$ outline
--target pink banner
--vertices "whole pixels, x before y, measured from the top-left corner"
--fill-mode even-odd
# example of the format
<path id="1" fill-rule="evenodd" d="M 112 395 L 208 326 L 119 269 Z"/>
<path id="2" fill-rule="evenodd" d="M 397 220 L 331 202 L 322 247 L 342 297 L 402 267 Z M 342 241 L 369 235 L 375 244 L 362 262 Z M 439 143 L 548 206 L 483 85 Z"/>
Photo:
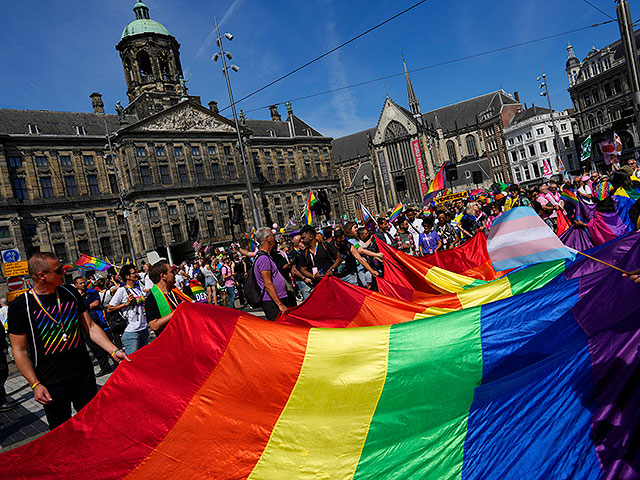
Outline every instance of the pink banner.
<path id="1" fill-rule="evenodd" d="M 429 187 L 427 183 L 427 180 L 421 151 L 419 142 L 416 138 L 416 140 L 412 140 L 412 146 L 416 163 L 417 170 L 423 196 L 427 194 Z"/>

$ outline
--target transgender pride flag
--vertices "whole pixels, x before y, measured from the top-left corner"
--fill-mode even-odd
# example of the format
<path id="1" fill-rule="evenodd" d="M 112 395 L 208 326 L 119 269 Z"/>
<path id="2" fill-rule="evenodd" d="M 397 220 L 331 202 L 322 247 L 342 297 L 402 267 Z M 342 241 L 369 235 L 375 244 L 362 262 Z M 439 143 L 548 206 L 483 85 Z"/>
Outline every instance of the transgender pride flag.
<path id="1" fill-rule="evenodd" d="M 575 259 L 575 253 L 569 250 L 560 240 L 549 227 L 535 212 L 531 207 L 517 207 L 503 213 L 493 220 L 487 239 L 487 247 L 491 260 L 496 271 L 518 267 L 524 265 L 545 262 L 564 258 Z"/>

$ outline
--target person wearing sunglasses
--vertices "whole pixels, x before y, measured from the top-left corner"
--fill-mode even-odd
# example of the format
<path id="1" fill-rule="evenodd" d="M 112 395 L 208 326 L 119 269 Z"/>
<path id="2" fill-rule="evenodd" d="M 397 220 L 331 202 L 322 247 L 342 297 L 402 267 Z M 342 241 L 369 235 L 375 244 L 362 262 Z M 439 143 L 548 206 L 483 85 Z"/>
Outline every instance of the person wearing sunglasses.
<path id="1" fill-rule="evenodd" d="M 77 300 L 77 296 L 63 285 L 64 269 L 59 259 L 52 253 L 37 253 L 29 259 L 28 265 L 33 287 L 9 304 L 8 327 L 16 365 L 29 384 L 37 402 L 43 405 L 50 430 L 70 419 L 72 403 L 76 412 L 83 408 L 95 395 L 97 391 L 94 370 L 83 339 L 82 331 L 118 363 L 129 358 L 110 341 L 102 328 L 92 321 L 83 303 Z"/>

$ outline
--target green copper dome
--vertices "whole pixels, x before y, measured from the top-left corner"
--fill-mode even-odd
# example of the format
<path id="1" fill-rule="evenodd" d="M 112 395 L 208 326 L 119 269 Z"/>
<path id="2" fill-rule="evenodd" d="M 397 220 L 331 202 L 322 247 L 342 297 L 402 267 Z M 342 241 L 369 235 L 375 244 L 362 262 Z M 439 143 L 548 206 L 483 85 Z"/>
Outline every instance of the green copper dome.
<path id="1" fill-rule="evenodd" d="M 148 33 L 154 33 L 169 36 L 171 35 L 167 28 L 158 22 L 150 19 L 148 7 L 140 0 L 138 0 L 133 9 L 136 16 L 136 20 L 132 21 L 124 30 L 121 37 L 121 40 L 127 37 Z"/>
<path id="2" fill-rule="evenodd" d="M 145 33 L 154 33 L 169 36 L 171 35 L 167 28 L 158 22 L 150 19 L 138 19 L 131 22 L 124 30 L 122 34 L 121 39 L 132 36 Z"/>

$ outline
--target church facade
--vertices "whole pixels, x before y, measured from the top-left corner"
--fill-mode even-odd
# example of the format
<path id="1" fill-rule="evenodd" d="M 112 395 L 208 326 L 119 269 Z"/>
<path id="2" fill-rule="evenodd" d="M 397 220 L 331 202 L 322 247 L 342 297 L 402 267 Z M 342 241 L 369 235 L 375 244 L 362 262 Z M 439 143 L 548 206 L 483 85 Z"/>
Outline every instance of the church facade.
<path id="1" fill-rule="evenodd" d="M 106 114 L 100 93 L 90 94 L 93 113 L 11 110 L 0 111 L 0 249 L 18 248 L 25 257 L 37 251 L 53 251 L 65 262 L 72 262 L 83 252 L 118 263 L 132 251 L 138 260 L 154 249 L 165 255 L 168 246 L 178 257 L 195 240 L 223 245 L 254 226 L 240 149 L 244 150 L 261 225 L 286 224 L 291 217 L 298 222 L 310 188 L 330 207 L 332 216 L 340 216 L 339 187 L 331 152 L 331 138 L 325 137 L 294 114 L 292 105 L 287 104 L 287 117 L 283 120 L 276 105 L 270 107 L 271 120 L 251 120 L 240 114 L 242 145 L 238 145 L 238 137 L 234 122 L 219 114 L 216 101 L 202 107 L 199 96 L 189 95 L 183 76 L 178 42 L 164 26 L 150 18 L 148 7 L 140 0 L 134 6 L 135 19 L 126 27 L 116 47 L 122 60 L 129 102 L 127 106 L 116 105 L 117 115 Z"/>
<path id="2" fill-rule="evenodd" d="M 450 178 L 446 186 L 453 191 L 473 190 L 480 187 L 487 188 L 496 182 L 510 182 L 511 178 L 505 146 L 503 129 L 522 108 L 516 93 L 512 95 L 500 90 L 422 113 L 405 63 L 408 109 L 386 96 L 377 125 L 373 128 L 333 140 L 332 145 L 337 172 L 344 195 L 342 209 L 352 216 L 358 214 L 360 201 L 377 213 L 389 212 L 398 202 L 422 208 L 423 198 L 435 175 L 446 161 L 451 162 L 457 175 L 456 179 Z"/>

